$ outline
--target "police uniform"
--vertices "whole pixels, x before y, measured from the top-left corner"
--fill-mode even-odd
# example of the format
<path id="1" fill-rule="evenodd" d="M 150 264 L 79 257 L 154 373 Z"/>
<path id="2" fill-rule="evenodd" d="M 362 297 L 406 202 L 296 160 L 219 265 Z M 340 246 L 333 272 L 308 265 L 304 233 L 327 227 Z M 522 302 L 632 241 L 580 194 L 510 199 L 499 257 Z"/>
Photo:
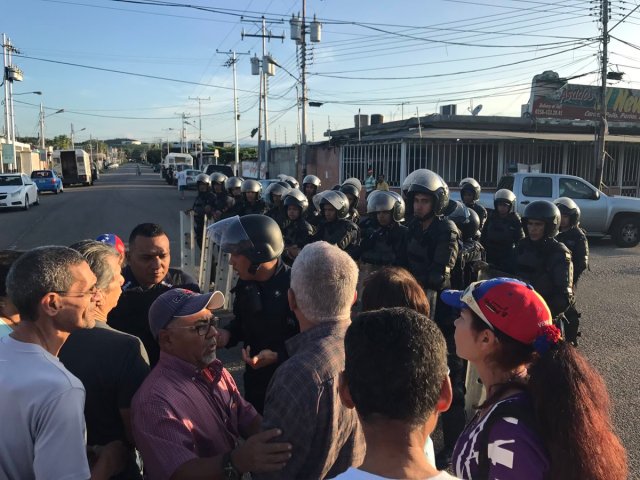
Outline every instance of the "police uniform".
<path id="1" fill-rule="evenodd" d="M 299 332 L 298 323 L 288 304 L 288 292 L 290 284 L 290 268 L 279 258 L 274 276 L 263 282 L 239 280 L 231 292 L 235 294 L 233 306 L 234 319 L 226 326 L 231 336 L 227 348 L 233 347 L 239 342 L 251 347 L 251 352 L 254 356 L 264 349 L 268 349 L 279 354 L 277 363 L 256 369 L 246 365 L 244 375 L 245 397 L 262 415 L 267 388 L 276 368 L 288 358 L 284 342 Z"/>
<path id="2" fill-rule="evenodd" d="M 245 200 L 243 206 L 241 216 L 245 215 L 254 214 L 264 214 L 265 210 L 266 210 L 266 206 L 263 200 L 259 199 L 252 204 Z"/>
<path id="3" fill-rule="evenodd" d="M 216 209 L 217 199 L 216 195 L 210 191 L 204 192 L 198 191 L 198 194 L 195 199 L 192 208 L 194 215 L 194 229 L 198 246 L 202 249 L 202 241 L 204 225 L 204 219 L 205 215 L 211 216 Z M 209 208 L 209 213 L 206 212 Z"/>
<path id="4" fill-rule="evenodd" d="M 289 221 L 283 230 L 283 234 L 285 246 L 285 252 L 288 247 L 296 246 L 301 249 L 306 245 L 311 242 L 314 234 L 314 228 L 307 221 L 300 217 L 297 221 Z M 293 258 L 286 257 L 292 264 Z"/>
<path id="5" fill-rule="evenodd" d="M 352 255 L 359 243 L 359 227 L 351 221 L 346 219 L 338 219 L 332 222 L 322 221 L 319 226 L 316 233 L 313 238 L 314 241 L 325 241 L 336 246 Z"/>
<path id="6" fill-rule="evenodd" d="M 515 248 L 519 241 L 525 237 L 521 220 L 518 214 L 514 212 L 509 212 L 506 217 L 501 217 L 495 209 L 488 217 L 482 230 L 480 240 L 486 252 L 486 261 L 498 270 L 507 273 L 513 273 L 515 270 Z"/>
<path id="7" fill-rule="evenodd" d="M 283 204 L 278 206 L 276 205 L 269 209 L 265 214 L 271 218 L 273 218 L 282 230 L 283 230 L 289 221 L 286 209 Z"/>
<path id="8" fill-rule="evenodd" d="M 363 262 L 375 265 L 383 266 L 388 265 L 399 265 L 402 263 L 406 249 L 408 228 L 393 221 L 389 226 L 383 227 L 379 225 L 377 229 L 368 232 L 367 236 L 362 238 L 359 253 L 359 259 Z"/>
<path id="9" fill-rule="evenodd" d="M 567 230 L 559 232 L 555 239 L 562 243 L 571 251 L 571 255 L 573 266 L 573 286 L 575 288 L 582 273 L 588 268 L 589 248 L 587 239 L 583 229 L 576 225 L 571 227 Z"/>

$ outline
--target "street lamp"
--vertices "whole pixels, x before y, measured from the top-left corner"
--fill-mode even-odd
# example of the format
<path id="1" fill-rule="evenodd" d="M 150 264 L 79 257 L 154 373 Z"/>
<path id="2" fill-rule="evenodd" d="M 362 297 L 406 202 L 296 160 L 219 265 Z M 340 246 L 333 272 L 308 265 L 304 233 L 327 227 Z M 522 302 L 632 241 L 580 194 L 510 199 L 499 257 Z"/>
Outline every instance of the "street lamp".
<path id="1" fill-rule="evenodd" d="M 73 150 L 75 150 L 74 134 L 75 134 L 73 123 L 71 123 L 71 145 Z M 83 128 L 77 131 L 80 132 L 86 130 L 86 127 Z"/>
<path id="2" fill-rule="evenodd" d="M 43 105 L 41 101 L 40 108 L 40 119 L 39 123 L 40 125 L 40 145 L 42 150 L 46 150 L 45 141 L 45 121 L 44 123 L 45 118 L 49 117 L 56 114 L 63 113 L 65 109 L 60 109 L 45 116 L 44 109 Z"/>
<path id="3" fill-rule="evenodd" d="M 40 91 L 31 91 L 31 92 L 13 93 L 13 96 L 23 95 L 30 94 L 42 95 L 42 92 Z"/>

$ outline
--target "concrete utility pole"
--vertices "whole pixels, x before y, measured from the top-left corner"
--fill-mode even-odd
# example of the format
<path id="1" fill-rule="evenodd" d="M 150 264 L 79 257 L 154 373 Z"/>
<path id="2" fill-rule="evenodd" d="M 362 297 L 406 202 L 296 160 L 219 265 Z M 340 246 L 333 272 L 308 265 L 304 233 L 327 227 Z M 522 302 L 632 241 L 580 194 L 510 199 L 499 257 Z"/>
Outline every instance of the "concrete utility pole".
<path id="1" fill-rule="evenodd" d="M 601 87 L 600 96 L 600 126 L 597 138 L 595 156 L 595 165 L 596 165 L 594 185 L 600 189 L 603 179 L 604 163 L 606 159 L 606 136 L 608 132 L 607 115 L 607 81 L 608 59 L 608 50 L 609 34 L 608 30 L 609 0 L 601 0 L 602 41 Z"/>
<path id="2" fill-rule="evenodd" d="M 275 65 L 267 55 L 266 48 L 266 41 L 275 38 L 284 40 L 284 35 L 275 35 L 270 31 L 266 31 L 266 21 L 263 15 L 261 23 L 261 33 L 255 34 L 248 34 L 242 31 L 241 38 L 250 37 L 262 38 L 262 56 L 260 77 L 260 97 L 262 109 L 262 119 L 259 117 L 258 137 L 259 135 L 259 153 L 257 165 L 257 173 L 259 179 L 260 175 L 261 160 L 268 163 L 269 157 L 268 113 L 267 96 L 268 98 L 268 76 L 273 76 L 275 71 Z M 252 59 L 252 74 L 253 72 L 254 64 L 257 60 Z M 261 140 L 261 133 L 264 133 L 264 141 Z M 260 123 L 262 120 L 262 127 Z"/>
<path id="3" fill-rule="evenodd" d="M 184 112 L 180 113 L 175 114 L 180 115 L 181 119 L 180 135 L 181 147 L 181 152 L 179 153 L 188 153 L 186 145 L 185 146 L 186 140 L 186 129 L 185 125 L 186 119 L 189 115 Z"/>
<path id="4" fill-rule="evenodd" d="M 233 92 L 234 114 L 234 138 L 235 152 L 233 169 L 234 175 L 238 175 L 239 165 L 239 142 L 238 123 L 240 118 L 237 94 L 236 65 L 238 61 L 237 55 L 249 55 L 249 52 L 243 53 L 237 53 L 235 50 L 226 52 L 215 51 L 218 53 L 229 55 L 229 57 L 223 66 L 232 67 L 233 75 Z"/>
<path id="5" fill-rule="evenodd" d="M 201 108 L 201 102 L 202 100 L 209 101 L 212 99 L 209 97 L 205 98 L 197 97 L 189 97 L 190 100 L 196 100 L 198 101 L 199 123 L 199 139 L 200 159 L 200 163 L 202 164 L 203 153 L 202 132 Z"/>

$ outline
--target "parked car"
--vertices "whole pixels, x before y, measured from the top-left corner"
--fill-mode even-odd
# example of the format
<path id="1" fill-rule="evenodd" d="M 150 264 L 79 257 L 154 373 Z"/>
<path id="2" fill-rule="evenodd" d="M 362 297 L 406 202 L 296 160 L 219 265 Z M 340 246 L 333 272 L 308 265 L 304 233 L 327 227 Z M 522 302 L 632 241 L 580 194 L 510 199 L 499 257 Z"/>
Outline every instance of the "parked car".
<path id="1" fill-rule="evenodd" d="M 516 196 L 516 210 L 521 216 L 528 204 L 537 200 L 545 200 L 552 201 L 559 197 L 568 197 L 574 200 L 581 210 L 581 225 L 590 236 L 603 236 L 610 235 L 616 244 L 621 247 L 633 247 L 640 243 L 640 199 L 636 198 L 620 196 L 608 196 L 580 177 L 560 174 L 526 173 L 517 173 L 513 175 L 502 177 L 498 184 L 498 189 L 510 189 Z M 479 203 L 489 209 L 493 209 L 493 193 L 480 193 Z"/>
<path id="2" fill-rule="evenodd" d="M 111 163 L 106 166 L 107 169 L 115 169 L 119 168 L 119 164 L 117 163 Z"/>
<path id="3" fill-rule="evenodd" d="M 31 178 L 36 185 L 39 192 L 43 192 L 48 191 L 56 194 L 65 192 L 62 180 L 55 172 L 54 170 L 36 170 L 31 173 Z"/>
<path id="4" fill-rule="evenodd" d="M 19 173 L 13 174 L 0 174 L 0 208 L 22 208 L 27 211 L 31 205 L 39 205 L 38 189 L 35 183 L 25 174 Z"/>
<path id="5" fill-rule="evenodd" d="M 196 183 L 196 179 L 198 175 L 202 174 L 202 172 L 198 170 L 192 169 L 187 169 L 186 171 L 185 169 L 186 177 L 186 188 L 189 189 L 195 189 L 197 188 Z"/>

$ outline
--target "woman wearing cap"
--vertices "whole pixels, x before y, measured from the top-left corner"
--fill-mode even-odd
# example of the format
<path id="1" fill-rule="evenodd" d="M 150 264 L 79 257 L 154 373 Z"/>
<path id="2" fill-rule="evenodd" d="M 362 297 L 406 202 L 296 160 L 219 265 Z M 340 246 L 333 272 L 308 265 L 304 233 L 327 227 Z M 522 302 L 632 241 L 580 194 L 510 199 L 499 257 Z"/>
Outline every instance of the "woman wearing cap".
<path id="1" fill-rule="evenodd" d="M 626 451 L 613 431 L 609 414 L 610 399 L 603 379 L 577 350 L 562 339 L 559 329 L 553 325 L 550 311 L 543 299 L 530 285 L 507 277 L 472 283 L 465 291 L 446 290 L 442 295 L 442 301 L 462 311 L 456 322 L 455 340 L 457 354 L 473 364 L 486 388 L 487 398 L 459 438 L 452 457 L 454 473 L 461 479 L 588 479 L 593 480 L 627 478 Z"/>

